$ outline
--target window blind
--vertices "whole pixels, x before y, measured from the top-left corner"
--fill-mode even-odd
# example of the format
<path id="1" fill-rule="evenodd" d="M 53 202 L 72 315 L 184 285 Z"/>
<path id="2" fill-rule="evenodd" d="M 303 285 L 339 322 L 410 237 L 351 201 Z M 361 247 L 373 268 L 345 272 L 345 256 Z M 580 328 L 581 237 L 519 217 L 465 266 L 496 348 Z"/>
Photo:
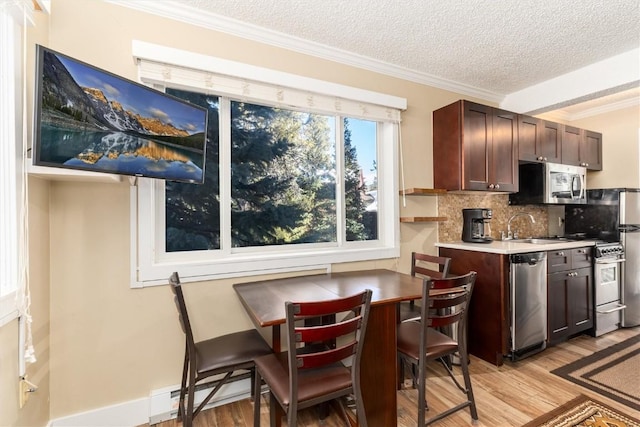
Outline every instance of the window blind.
<path id="1" fill-rule="evenodd" d="M 375 121 L 399 123 L 401 119 L 401 111 L 406 109 L 406 99 L 384 94 L 254 66 L 137 41 L 133 42 L 133 53 L 139 64 L 139 77 L 144 83 L 162 86 L 169 83 L 174 87 L 191 88 L 200 88 L 212 94 L 227 96 L 242 101 L 264 103 L 278 107 L 298 108 L 324 114 L 333 114 Z"/>

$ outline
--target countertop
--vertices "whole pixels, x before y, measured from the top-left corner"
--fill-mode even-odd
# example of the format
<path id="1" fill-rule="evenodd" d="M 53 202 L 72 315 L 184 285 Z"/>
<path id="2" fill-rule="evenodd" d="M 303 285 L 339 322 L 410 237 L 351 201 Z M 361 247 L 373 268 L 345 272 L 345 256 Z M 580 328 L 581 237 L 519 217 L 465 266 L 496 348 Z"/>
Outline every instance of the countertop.
<path id="1" fill-rule="evenodd" d="M 510 254 L 534 252 L 567 249 L 577 248 L 595 245 L 595 240 L 582 240 L 578 241 L 547 241 L 541 244 L 537 243 L 529 243 L 514 241 L 493 241 L 490 243 L 469 243 L 460 241 L 447 243 L 439 242 L 435 243 L 436 247 L 474 251 L 489 253 L 504 254 Z"/>

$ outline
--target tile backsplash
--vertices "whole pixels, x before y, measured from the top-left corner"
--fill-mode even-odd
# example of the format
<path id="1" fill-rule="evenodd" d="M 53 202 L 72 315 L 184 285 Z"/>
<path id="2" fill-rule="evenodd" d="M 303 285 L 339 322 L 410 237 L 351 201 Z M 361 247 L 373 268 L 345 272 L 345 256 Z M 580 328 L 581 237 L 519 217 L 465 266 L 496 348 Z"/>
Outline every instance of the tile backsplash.
<path id="1" fill-rule="evenodd" d="M 511 206 L 508 202 L 508 194 L 447 193 L 438 197 L 438 215 L 447 217 L 447 221 L 441 222 L 438 228 L 438 240 L 442 242 L 453 242 L 461 240 L 462 230 L 462 208 L 485 208 L 492 209 L 492 219 L 489 224 L 491 232 L 490 236 L 499 240 L 501 231 L 506 232 L 509 218 L 516 213 L 529 213 L 535 218 L 535 225 L 526 217 L 519 217 L 514 219 L 511 225 L 512 231 L 517 231 L 520 237 L 544 236 L 548 235 L 548 215 L 546 206 L 526 205 Z"/>

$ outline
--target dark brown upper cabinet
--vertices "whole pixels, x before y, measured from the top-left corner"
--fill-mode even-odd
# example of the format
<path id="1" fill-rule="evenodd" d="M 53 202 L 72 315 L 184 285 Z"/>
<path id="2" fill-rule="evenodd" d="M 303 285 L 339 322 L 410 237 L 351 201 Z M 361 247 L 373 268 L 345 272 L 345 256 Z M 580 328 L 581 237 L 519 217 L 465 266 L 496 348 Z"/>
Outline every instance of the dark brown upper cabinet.
<path id="1" fill-rule="evenodd" d="M 580 146 L 583 133 L 581 129 L 567 125 L 563 125 L 562 128 L 562 157 L 561 155 L 562 164 L 578 166 L 582 166 L 580 156 Z"/>
<path id="2" fill-rule="evenodd" d="M 433 139 L 434 187 L 454 191 L 462 190 L 469 191 L 518 192 L 518 153 L 517 114 L 464 100 L 460 100 L 433 112 Z"/>
<path id="3" fill-rule="evenodd" d="M 525 115 L 518 115 L 518 157 L 520 161 L 561 163 L 561 125 L 557 123 Z"/>
<path id="4" fill-rule="evenodd" d="M 601 133 L 585 130 L 584 133 L 584 137 L 581 143 L 580 150 L 580 157 L 587 169 L 592 170 L 602 170 L 603 166 L 602 155 L 602 135 Z"/>
<path id="5" fill-rule="evenodd" d="M 567 125 L 563 125 L 562 140 L 562 159 L 561 163 L 570 165 L 583 166 L 590 170 L 602 170 L 602 134 L 577 128 Z"/>

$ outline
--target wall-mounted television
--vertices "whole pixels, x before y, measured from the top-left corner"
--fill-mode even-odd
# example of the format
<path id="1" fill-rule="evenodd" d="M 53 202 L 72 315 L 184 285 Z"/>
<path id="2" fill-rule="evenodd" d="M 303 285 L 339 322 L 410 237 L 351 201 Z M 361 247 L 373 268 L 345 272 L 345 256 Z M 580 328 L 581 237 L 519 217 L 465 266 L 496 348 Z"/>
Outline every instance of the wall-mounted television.
<path id="1" fill-rule="evenodd" d="M 154 178 L 191 183 L 203 183 L 204 177 L 207 119 L 207 110 L 177 98 L 38 45 L 37 50 L 36 84 L 34 108 L 34 147 L 32 161 L 34 165 Z"/>

